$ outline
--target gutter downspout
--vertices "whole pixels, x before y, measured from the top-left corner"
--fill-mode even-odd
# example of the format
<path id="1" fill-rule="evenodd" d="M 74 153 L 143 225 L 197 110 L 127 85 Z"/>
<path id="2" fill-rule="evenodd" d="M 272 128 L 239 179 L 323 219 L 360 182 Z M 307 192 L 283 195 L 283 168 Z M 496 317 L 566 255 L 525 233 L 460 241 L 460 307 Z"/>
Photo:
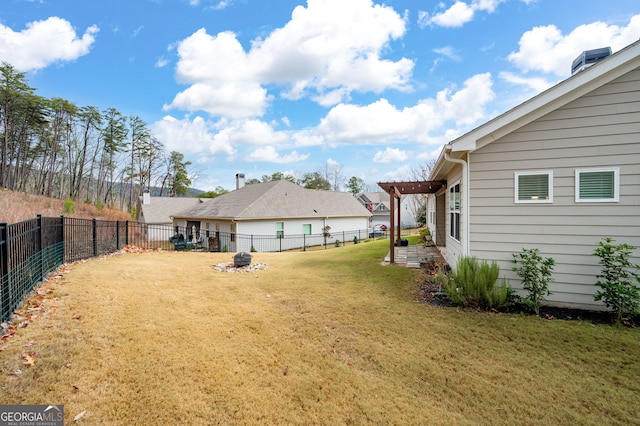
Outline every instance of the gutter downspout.
<path id="1" fill-rule="evenodd" d="M 469 180 L 468 165 L 467 161 L 460 159 L 450 157 L 449 153 L 452 151 L 452 144 L 445 144 L 443 151 L 445 160 L 453 163 L 462 164 L 462 174 L 464 201 L 463 207 L 466 214 L 462 217 L 466 218 L 463 235 L 462 248 L 463 255 L 469 256 L 469 244 L 470 232 L 469 219 L 470 215 L 469 200 Z"/>

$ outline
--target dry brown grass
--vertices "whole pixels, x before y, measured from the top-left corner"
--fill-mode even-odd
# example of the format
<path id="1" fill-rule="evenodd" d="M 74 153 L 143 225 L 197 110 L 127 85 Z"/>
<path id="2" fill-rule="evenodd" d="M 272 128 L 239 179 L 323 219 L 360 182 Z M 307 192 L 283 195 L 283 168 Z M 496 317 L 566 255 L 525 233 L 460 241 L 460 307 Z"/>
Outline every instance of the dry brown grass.
<path id="1" fill-rule="evenodd" d="M 0 345 L 1 388 L 0 404 L 64 404 L 67 421 L 85 411 L 80 423 L 102 425 L 155 424 L 541 424 L 570 425 L 631 424 L 639 421 L 637 402 L 640 392 L 640 331 L 578 322 L 552 321 L 515 315 L 479 313 L 417 304 L 412 297 L 420 272 L 396 266 L 382 266 L 379 262 L 389 247 L 382 241 L 323 251 L 290 253 L 254 253 L 254 262 L 265 262 L 270 268 L 246 275 L 214 272 L 211 265 L 232 260 L 232 253 L 189 253 L 163 252 L 104 257 L 75 265 L 59 280 L 46 285 L 50 292 L 33 313 L 40 316 Z M 34 358 L 35 365 L 25 365 L 26 354 Z"/>
<path id="2" fill-rule="evenodd" d="M 130 215 L 126 212 L 105 208 L 99 210 L 94 205 L 85 203 L 78 201 L 74 202 L 75 213 L 65 213 L 64 205 L 65 201 L 63 200 L 30 194 L 11 191 L 0 188 L 0 222 L 13 223 L 35 218 L 39 214 L 45 217 L 57 217 L 63 214 L 70 217 L 93 219 L 93 218 L 105 220 L 126 220 L 130 219 Z"/>

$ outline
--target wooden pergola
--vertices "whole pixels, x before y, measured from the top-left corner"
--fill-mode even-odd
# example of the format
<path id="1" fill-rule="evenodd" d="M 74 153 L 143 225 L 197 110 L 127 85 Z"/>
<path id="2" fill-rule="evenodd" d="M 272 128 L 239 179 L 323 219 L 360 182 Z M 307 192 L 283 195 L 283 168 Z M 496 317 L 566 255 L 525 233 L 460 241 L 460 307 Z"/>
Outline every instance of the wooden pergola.
<path id="1" fill-rule="evenodd" d="M 378 184 L 383 190 L 389 194 L 390 198 L 390 263 L 395 263 L 395 243 L 400 244 L 401 238 L 401 211 L 400 207 L 401 197 L 404 194 L 428 194 L 435 193 L 446 186 L 446 180 L 439 180 L 437 181 L 424 181 L 402 182 L 379 182 Z M 398 199 L 397 220 L 398 225 L 396 230 L 393 214 L 395 209 L 395 200 Z M 397 233 L 397 238 L 393 236 Z"/>

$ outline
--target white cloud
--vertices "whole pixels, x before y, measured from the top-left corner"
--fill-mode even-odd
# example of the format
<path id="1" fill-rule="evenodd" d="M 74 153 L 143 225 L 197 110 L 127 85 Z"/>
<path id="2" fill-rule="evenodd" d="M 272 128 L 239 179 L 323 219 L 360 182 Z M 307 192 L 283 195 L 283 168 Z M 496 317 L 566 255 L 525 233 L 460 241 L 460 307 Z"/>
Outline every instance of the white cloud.
<path id="1" fill-rule="evenodd" d="M 433 52 L 443 56 L 455 62 L 461 62 L 462 58 L 459 54 L 455 52 L 455 49 L 451 46 L 443 46 L 445 47 L 437 48 L 433 49 Z"/>
<path id="2" fill-rule="evenodd" d="M 220 10 L 224 9 L 228 7 L 232 4 L 232 2 L 228 0 L 221 0 L 214 4 L 212 7 L 215 10 Z"/>
<path id="3" fill-rule="evenodd" d="M 461 1 L 456 1 L 451 7 L 443 12 L 434 14 L 430 16 L 424 16 L 423 25 L 433 25 L 445 27 L 460 27 L 473 19 L 474 13 L 474 9 L 467 4 Z"/>
<path id="4" fill-rule="evenodd" d="M 258 119 L 231 119 L 207 120 L 200 117 L 179 119 L 169 116 L 154 124 L 151 130 L 167 149 L 200 156 L 202 162 L 211 162 L 221 155 L 231 159 L 244 155 L 249 162 L 265 161 L 279 163 L 288 163 L 305 160 L 310 156 L 294 150 L 282 155 L 292 147 L 322 146 L 326 148 L 354 144 L 387 144 L 395 142 L 430 144 L 442 144 L 455 137 L 466 128 L 486 117 L 483 109 L 494 98 L 491 77 L 488 73 L 470 77 L 461 88 L 452 87 L 442 90 L 433 98 L 420 100 L 415 106 L 398 109 L 383 98 L 364 106 L 341 104 L 332 108 L 317 126 L 298 130 L 278 130 L 276 126 L 283 124 L 279 121 L 265 122 Z M 374 161 L 380 163 L 408 160 L 410 153 L 390 147 L 375 154 Z M 242 153 L 250 145 L 259 147 L 251 153 Z M 286 124 L 287 120 L 283 117 L 282 122 Z"/>
<path id="5" fill-rule="evenodd" d="M 157 68 L 162 68 L 168 65 L 168 61 L 165 57 L 161 57 L 157 59 L 155 65 L 153 65 Z"/>
<path id="6" fill-rule="evenodd" d="M 95 36 L 100 29 L 95 25 L 88 28 L 83 35 L 79 38 L 72 26 L 69 22 L 58 17 L 50 17 L 45 20 L 28 23 L 27 28 L 19 32 L 15 32 L 10 28 L 0 24 L 0 60 L 9 63 L 21 71 L 26 71 L 42 69 L 54 63 L 65 61 L 72 61 L 87 54 L 95 41 Z"/>
<path id="7" fill-rule="evenodd" d="M 151 126 L 152 133 L 166 146 L 168 151 L 176 150 L 188 154 L 204 155 L 205 161 L 212 161 L 217 155 L 224 155 L 230 160 L 237 156 L 239 148 L 243 146 L 278 145 L 292 145 L 293 141 L 289 133 L 275 130 L 269 124 L 259 120 L 228 120 L 210 121 L 198 116 L 192 119 L 188 117 L 177 119 L 171 116 L 166 116 Z M 291 159 L 291 155 L 282 158 Z"/>
<path id="8" fill-rule="evenodd" d="M 525 86 L 535 93 L 539 93 L 547 89 L 553 85 L 555 81 L 550 81 L 541 77 L 525 77 L 517 75 L 513 73 L 507 72 L 501 72 L 499 75 L 501 79 L 515 85 Z"/>
<path id="9" fill-rule="evenodd" d="M 268 162 L 282 164 L 292 163 L 306 160 L 311 155 L 307 154 L 298 154 L 295 150 L 285 155 L 282 155 L 278 153 L 275 147 L 271 146 L 267 146 L 256 149 L 248 157 L 247 155 L 246 160 L 252 162 Z"/>
<path id="10" fill-rule="evenodd" d="M 223 154 L 232 157 L 236 154 L 235 148 L 225 140 L 217 139 L 216 129 L 214 124 L 200 117 L 196 117 L 192 120 L 188 118 L 180 120 L 170 116 L 166 116 L 162 119 L 151 126 L 152 133 L 164 144 L 168 151 L 178 151 L 184 154 L 203 154 L 214 155 Z"/>
<path id="11" fill-rule="evenodd" d="M 519 50 L 510 54 L 507 58 L 524 73 L 536 71 L 563 77 L 570 75 L 572 62 L 582 51 L 603 47 L 611 47 L 614 52 L 628 45 L 637 40 L 640 33 L 640 15 L 635 15 L 630 20 L 628 25 L 623 27 L 602 22 L 595 22 L 579 26 L 565 36 L 555 25 L 536 27 L 524 33 L 519 42 Z"/>
<path id="12" fill-rule="evenodd" d="M 381 99 L 371 104 L 364 106 L 341 104 L 332 108 L 319 124 L 317 131 L 326 141 L 350 143 L 386 143 L 394 141 L 410 141 L 426 143 L 442 143 L 441 138 L 433 138 L 430 133 L 443 132 L 447 125 L 454 124 L 459 127 L 469 126 L 485 117 L 484 108 L 494 97 L 490 73 L 476 75 L 466 80 L 463 87 L 457 91 L 451 88 L 438 92 L 435 98 L 422 100 L 414 106 L 399 110 L 385 99 Z"/>
<path id="13" fill-rule="evenodd" d="M 203 83 L 198 83 L 179 93 L 169 105 L 162 106 L 165 111 L 175 108 L 191 111 L 204 111 L 214 116 L 221 116 L 233 118 L 242 118 L 263 115 L 269 100 L 266 90 L 256 83 L 246 82 L 228 82 L 223 84 L 211 85 Z"/>
<path id="14" fill-rule="evenodd" d="M 408 158 L 408 154 L 404 151 L 397 148 L 392 148 L 388 147 L 383 151 L 379 151 L 375 153 L 373 160 L 374 163 L 390 163 L 406 161 Z"/>
<path id="15" fill-rule="evenodd" d="M 393 182 L 394 181 L 398 182 L 399 181 L 406 181 L 414 174 L 409 165 L 403 165 L 397 169 L 383 174 L 384 178 L 379 181 Z"/>
<path id="16" fill-rule="evenodd" d="M 402 37 L 405 32 L 405 20 L 390 7 L 373 4 L 371 0 L 308 0 L 307 7 L 299 6 L 294 9 L 291 19 L 286 25 L 271 32 L 266 38 L 253 40 L 249 51 L 245 51 L 233 32 L 223 32 L 211 37 L 203 28 L 183 40 L 178 47 L 179 59 L 176 70 L 177 80 L 191 86 L 177 95 L 166 108 L 178 108 L 190 111 L 204 110 L 215 116 L 248 117 L 262 116 L 271 98 L 265 87 L 283 89 L 282 96 L 289 99 L 308 97 L 325 106 L 330 106 L 349 99 L 352 91 L 380 93 L 388 89 L 409 91 L 414 62 L 404 57 L 394 61 L 381 58 L 390 41 Z"/>
<path id="17" fill-rule="evenodd" d="M 444 27 L 461 27 L 465 24 L 473 20 L 476 12 L 481 11 L 491 13 L 495 11 L 499 4 L 507 0 L 474 0 L 470 4 L 459 0 L 443 11 L 430 14 L 424 11 L 418 11 L 418 22 L 419 26 L 423 27 L 432 25 Z M 444 9 L 444 4 L 439 2 L 438 9 Z"/>

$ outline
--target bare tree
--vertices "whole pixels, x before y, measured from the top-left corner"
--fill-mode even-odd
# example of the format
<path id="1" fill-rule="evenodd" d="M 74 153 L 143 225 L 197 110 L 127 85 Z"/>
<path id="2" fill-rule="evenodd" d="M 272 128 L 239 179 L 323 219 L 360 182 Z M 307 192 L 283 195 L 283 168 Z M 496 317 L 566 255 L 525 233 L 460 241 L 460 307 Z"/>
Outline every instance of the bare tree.
<path id="1" fill-rule="evenodd" d="M 421 213 L 425 208 L 426 205 L 425 194 L 411 194 L 407 195 L 406 204 L 412 216 L 418 220 L 421 215 Z M 435 164 L 436 159 L 431 159 L 422 164 L 416 169 L 411 169 L 411 180 L 416 181 L 424 181 L 428 180 L 431 172 Z"/>
<path id="2" fill-rule="evenodd" d="M 322 168 L 319 173 L 324 176 L 324 179 L 330 183 L 332 191 L 339 191 L 341 187 L 345 182 L 345 178 L 343 174 L 343 166 L 339 163 L 333 160 L 328 159 L 324 164 Z"/>

